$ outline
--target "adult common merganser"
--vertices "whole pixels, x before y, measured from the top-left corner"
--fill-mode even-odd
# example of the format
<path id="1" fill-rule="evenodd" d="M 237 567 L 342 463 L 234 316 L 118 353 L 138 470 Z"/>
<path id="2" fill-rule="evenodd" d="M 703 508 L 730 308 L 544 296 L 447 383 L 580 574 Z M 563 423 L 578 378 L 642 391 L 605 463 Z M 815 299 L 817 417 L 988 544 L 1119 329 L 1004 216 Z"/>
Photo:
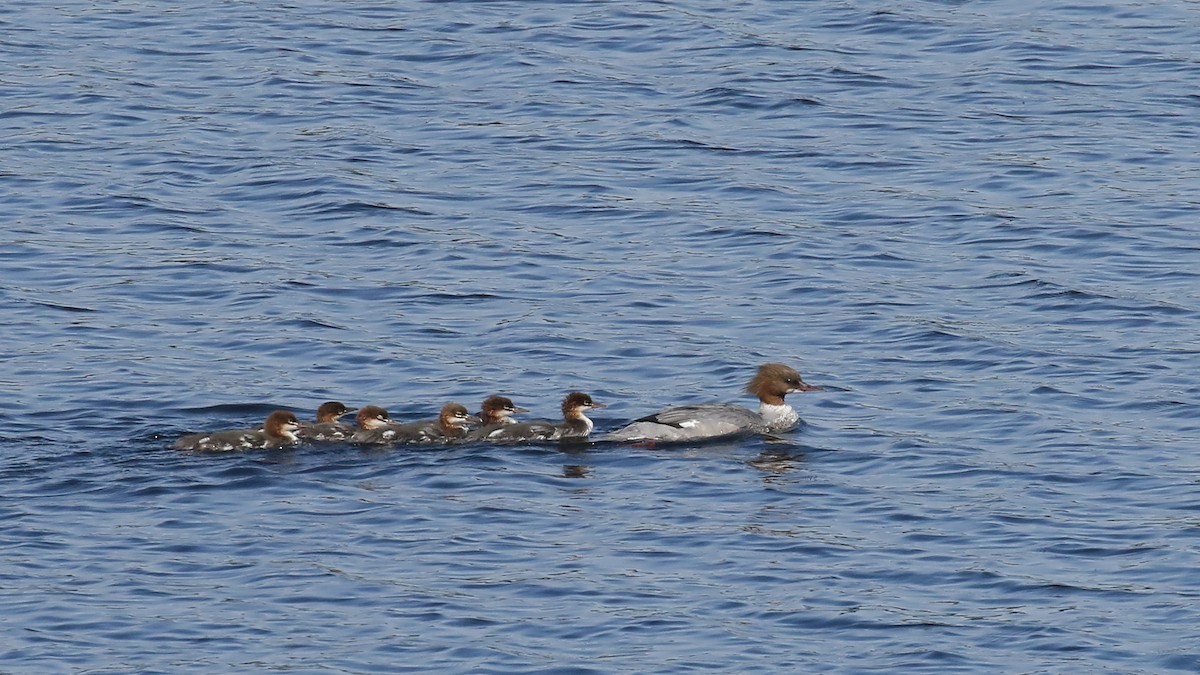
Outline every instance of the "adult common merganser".
<path id="1" fill-rule="evenodd" d="M 562 403 L 564 421 L 558 424 L 548 421 L 517 423 L 498 427 L 485 436 L 484 440 L 509 442 L 520 441 L 548 441 L 570 439 L 582 439 L 587 437 L 593 429 L 593 423 L 585 414 L 586 410 L 605 408 L 605 405 L 594 402 L 588 394 L 580 392 L 572 392 L 565 397 Z"/>
<path id="2" fill-rule="evenodd" d="M 301 440 L 319 442 L 346 441 L 355 433 L 355 429 L 352 425 L 340 422 L 339 418 L 354 411 L 339 402 L 331 401 L 322 404 L 317 410 L 315 423 L 304 426 L 296 433 Z"/>
<path id="3" fill-rule="evenodd" d="M 518 423 L 511 416 L 515 414 L 529 412 L 529 410 L 515 405 L 510 398 L 498 395 L 493 395 L 484 400 L 481 407 L 481 411 L 478 415 L 482 426 L 467 433 L 467 440 L 482 440 L 487 438 L 490 433 L 504 426 Z"/>
<path id="4" fill-rule="evenodd" d="M 603 436 L 600 440 L 624 441 L 694 441 L 747 433 L 763 433 L 783 431 L 795 427 L 800 421 L 798 414 L 783 398 L 789 393 L 822 389 L 805 383 L 797 371 L 785 364 L 769 363 L 761 366 L 744 390 L 759 397 L 760 405 L 758 413 L 736 404 L 706 404 L 672 407 L 636 420 L 624 427 Z"/>
<path id="5" fill-rule="evenodd" d="M 393 423 L 389 420 L 368 430 L 360 430 L 350 439 L 353 443 L 412 443 L 441 441 L 460 438 L 465 435 L 469 426 L 478 423 L 478 418 L 472 416 L 463 405 L 455 403 L 447 403 L 441 410 L 437 419 L 398 424 Z"/>
<path id="6" fill-rule="evenodd" d="M 282 410 L 277 410 L 268 415 L 261 429 L 243 429 L 184 435 L 173 444 L 174 449 L 205 451 L 228 451 L 276 448 L 295 444 L 299 440 L 295 432 L 302 426 L 293 413 Z"/>

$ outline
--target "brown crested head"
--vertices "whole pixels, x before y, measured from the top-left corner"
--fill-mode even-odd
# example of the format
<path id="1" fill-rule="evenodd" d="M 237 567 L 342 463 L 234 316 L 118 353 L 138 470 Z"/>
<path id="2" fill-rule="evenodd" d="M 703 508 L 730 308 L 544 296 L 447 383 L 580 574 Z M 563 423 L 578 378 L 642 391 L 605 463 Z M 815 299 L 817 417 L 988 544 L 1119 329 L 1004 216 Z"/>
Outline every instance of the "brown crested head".
<path id="1" fill-rule="evenodd" d="M 745 388 L 746 392 L 757 396 L 762 402 L 773 405 L 783 405 L 785 394 L 793 392 L 819 390 L 821 387 L 815 387 L 804 382 L 799 373 L 794 369 L 784 364 L 776 363 L 770 363 L 760 366 L 756 374 L 748 383 Z"/>
<path id="2" fill-rule="evenodd" d="M 341 403 L 334 401 L 330 401 L 322 404 L 318 407 L 316 414 L 316 421 L 323 424 L 336 422 L 342 416 L 353 411 Z"/>
<path id="3" fill-rule="evenodd" d="M 356 416 L 356 423 L 359 429 L 364 430 L 368 430 L 375 429 L 392 423 L 387 412 L 384 408 L 372 405 L 368 405 L 360 409 Z"/>
<path id="4" fill-rule="evenodd" d="M 301 427 L 296 415 L 291 412 L 283 410 L 276 410 L 269 414 L 264 423 L 264 430 L 268 435 L 277 436 L 281 436 L 294 431 Z"/>
<path id="5" fill-rule="evenodd" d="M 439 422 L 442 427 L 447 428 L 464 428 L 470 424 L 478 422 L 478 418 L 471 415 L 465 406 L 457 403 L 447 403 L 442 408 L 439 415 Z"/>
<path id="6" fill-rule="evenodd" d="M 489 424 L 501 422 L 506 417 L 513 414 L 527 412 L 529 410 L 515 406 L 511 399 L 498 395 L 493 395 L 484 400 L 481 406 L 481 419 L 484 424 Z"/>
<path id="7" fill-rule="evenodd" d="M 582 392 L 570 392 L 564 399 L 562 403 L 562 412 L 565 418 L 569 418 L 575 415 L 582 414 L 583 410 L 604 408 L 604 405 L 594 402 L 590 395 Z"/>

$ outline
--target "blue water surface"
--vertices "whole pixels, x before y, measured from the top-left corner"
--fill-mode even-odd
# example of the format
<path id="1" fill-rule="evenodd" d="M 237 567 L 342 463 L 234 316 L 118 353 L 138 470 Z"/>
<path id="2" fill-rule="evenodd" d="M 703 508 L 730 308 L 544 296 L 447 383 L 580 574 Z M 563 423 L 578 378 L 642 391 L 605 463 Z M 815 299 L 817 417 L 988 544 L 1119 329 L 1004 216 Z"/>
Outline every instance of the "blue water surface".
<path id="1" fill-rule="evenodd" d="M 716 1 L 644 2 L 64 2 L 7 2 L 0 16 L 0 671 L 15 673 L 294 672 L 298 673 L 1003 672 L 1151 673 L 1200 670 L 1200 431 L 1196 369 L 1200 340 L 1200 5 L 1185 3 Z M 487 445 L 380 450 L 341 445 L 208 456 L 169 449 L 182 432 L 252 425 L 280 406 L 309 417 L 322 400 L 385 405 L 396 419 L 425 418 L 450 399 L 472 405 L 496 391 L 550 419 L 566 391 L 583 390 L 610 406 L 593 417 L 602 431 L 671 403 L 747 400 L 740 387 L 764 361 L 786 361 L 827 390 L 790 396 L 808 424 L 785 437 L 672 447 Z"/>

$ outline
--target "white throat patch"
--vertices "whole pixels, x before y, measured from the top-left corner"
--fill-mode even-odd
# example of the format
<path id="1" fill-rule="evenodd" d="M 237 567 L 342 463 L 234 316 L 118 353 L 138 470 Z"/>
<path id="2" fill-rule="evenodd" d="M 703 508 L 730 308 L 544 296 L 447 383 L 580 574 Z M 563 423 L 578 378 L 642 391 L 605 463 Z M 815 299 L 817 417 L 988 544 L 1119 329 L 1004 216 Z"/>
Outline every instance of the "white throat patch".
<path id="1" fill-rule="evenodd" d="M 761 403 L 759 412 L 765 423 L 769 431 L 783 431 L 793 428 L 799 421 L 799 416 L 793 408 L 785 403 L 780 405 L 773 405 Z"/>

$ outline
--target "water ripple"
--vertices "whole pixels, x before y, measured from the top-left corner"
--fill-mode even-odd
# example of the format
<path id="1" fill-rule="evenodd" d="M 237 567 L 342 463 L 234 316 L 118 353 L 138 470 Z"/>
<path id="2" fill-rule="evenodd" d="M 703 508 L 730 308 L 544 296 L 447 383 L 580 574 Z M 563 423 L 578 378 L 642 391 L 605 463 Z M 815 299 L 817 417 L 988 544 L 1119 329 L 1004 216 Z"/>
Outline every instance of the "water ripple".
<path id="1" fill-rule="evenodd" d="M 603 3 L 348 4 L 334 14 L 322 3 L 102 7 L 74 1 L 0 9 L 8 33 L 0 76 L 0 200 L 7 217 L 0 253 L 0 394 L 0 543 L 8 552 L 0 659 L 15 672 L 228 670 L 534 672 L 1195 671 L 1200 660 L 1183 629 L 1196 623 L 1195 381 L 1197 290 L 1194 18 L 1186 7 L 940 2 L 877 8 L 811 2 L 800 13 L 759 1 L 731 5 Z M 555 417 L 563 393 L 582 388 L 610 406 L 594 417 L 601 431 L 671 403 L 737 400 L 749 370 L 760 361 L 792 362 L 825 391 L 793 396 L 808 424 L 790 436 L 672 449 L 464 445 L 421 452 L 334 445 L 224 456 L 173 452 L 169 443 L 184 431 L 258 424 L 275 407 L 310 416 L 322 400 L 383 404 L 400 420 L 431 416 L 442 402 L 505 393 L 539 417 Z"/>

